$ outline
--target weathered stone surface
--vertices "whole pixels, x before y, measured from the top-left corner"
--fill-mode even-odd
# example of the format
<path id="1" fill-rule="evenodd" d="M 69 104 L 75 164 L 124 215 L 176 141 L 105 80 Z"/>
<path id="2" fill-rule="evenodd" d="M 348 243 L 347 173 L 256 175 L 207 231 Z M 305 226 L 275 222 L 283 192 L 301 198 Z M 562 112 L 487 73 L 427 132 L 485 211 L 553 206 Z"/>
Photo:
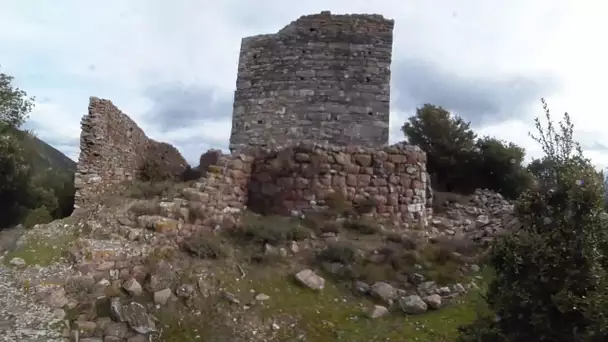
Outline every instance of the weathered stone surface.
<path id="1" fill-rule="evenodd" d="M 154 292 L 153 297 L 155 304 L 161 305 L 165 305 L 168 301 L 172 294 L 171 289 L 167 288 L 162 290 Z"/>
<path id="2" fill-rule="evenodd" d="M 126 321 L 132 329 L 138 332 L 138 333 L 145 334 L 156 331 L 156 327 L 154 322 L 148 314 L 146 308 L 142 304 L 135 302 L 131 302 L 131 303 L 124 305 L 122 309 Z"/>
<path id="3" fill-rule="evenodd" d="M 247 145 L 283 145 L 303 140 L 313 140 L 340 145 L 382 146 L 388 143 L 390 85 L 390 69 L 394 22 L 379 15 L 332 15 L 329 11 L 318 14 L 303 16 L 289 24 L 277 33 L 247 37 L 242 40 L 233 112 L 233 121 L 230 142 L 231 151 Z"/>
<path id="4" fill-rule="evenodd" d="M 309 269 L 306 269 L 299 272 L 295 275 L 296 280 L 303 285 L 313 290 L 319 291 L 324 289 L 325 283 L 325 279 L 319 276 Z"/>
<path id="5" fill-rule="evenodd" d="M 137 179 L 141 168 L 145 160 L 152 160 L 160 171 L 176 178 L 186 169 L 187 163 L 178 151 L 171 145 L 149 139 L 138 125 L 108 100 L 91 97 L 89 103 L 88 114 L 83 117 L 81 121 L 80 153 L 74 183 L 76 188 L 75 203 L 76 208 L 83 207 L 109 186 L 119 183 L 124 180 Z"/>
<path id="6" fill-rule="evenodd" d="M 399 305 L 403 312 L 407 314 L 421 314 L 426 312 L 428 308 L 427 304 L 419 296 L 415 295 L 409 295 L 411 296 L 401 297 L 398 301 Z"/>
<path id="7" fill-rule="evenodd" d="M 132 278 L 131 278 L 124 282 L 122 286 L 124 290 L 128 292 L 131 296 L 139 296 L 143 293 L 143 289 L 142 287 L 136 279 Z"/>
<path id="8" fill-rule="evenodd" d="M 377 298 L 390 305 L 397 296 L 397 292 L 395 288 L 389 284 L 384 282 L 375 282 L 371 287 L 370 292 L 372 296 Z"/>
<path id="9" fill-rule="evenodd" d="M 379 318 L 385 316 L 389 314 L 389 310 L 386 307 L 378 305 L 375 305 L 372 309 L 369 314 L 369 317 L 373 319 Z"/>

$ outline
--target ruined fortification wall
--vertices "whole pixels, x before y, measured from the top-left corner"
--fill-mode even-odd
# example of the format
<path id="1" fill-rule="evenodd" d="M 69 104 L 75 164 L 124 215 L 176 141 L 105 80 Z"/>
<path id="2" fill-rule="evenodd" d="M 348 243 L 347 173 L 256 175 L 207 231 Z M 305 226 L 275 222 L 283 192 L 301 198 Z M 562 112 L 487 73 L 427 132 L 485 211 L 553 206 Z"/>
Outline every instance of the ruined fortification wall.
<path id="1" fill-rule="evenodd" d="M 375 147 L 387 145 L 389 132 L 390 70 L 394 22 L 379 15 L 331 15 L 328 11 L 320 14 L 303 16 L 275 34 L 262 35 L 244 38 L 242 41 L 234 103 L 230 148 L 234 151 L 246 145 L 281 146 L 304 140 L 311 140 L 339 145 L 357 145 Z"/>
<path id="2" fill-rule="evenodd" d="M 361 203 L 365 199 L 371 199 L 375 204 L 374 215 L 388 220 L 398 225 L 409 224 L 426 224 L 427 212 L 427 189 L 426 154 L 416 146 L 398 145 L 376 149 L 352 146 L 340 147 L 303 142 L 287 149 L 259 152 L 253 162 L 249 184 L 248 202 L 252 209 L 258 207 L 268 212 L 289 214 L 295 210 L 304 212 L 315 209 L 330 194 L 337 192 L 345 198 L 347 204 Z"/>
<path id="3" fill-rule="evenodd" d="M 185 169 L 187 163 L 178 151 L 171 145 L 157 142 L 148 138 L 140 127 L 109 100 L 90 97 L 88 112 L 81 120 L 80 152 L 75 179 L 76 194 L 75 203 L 76 208 L 83 206 L 108 187 L 123 181 L 137 178 L 140 169 L 146 159 L 152 159 L 162 168 L 167 168 L 167 172 L 178 174 Z"/>

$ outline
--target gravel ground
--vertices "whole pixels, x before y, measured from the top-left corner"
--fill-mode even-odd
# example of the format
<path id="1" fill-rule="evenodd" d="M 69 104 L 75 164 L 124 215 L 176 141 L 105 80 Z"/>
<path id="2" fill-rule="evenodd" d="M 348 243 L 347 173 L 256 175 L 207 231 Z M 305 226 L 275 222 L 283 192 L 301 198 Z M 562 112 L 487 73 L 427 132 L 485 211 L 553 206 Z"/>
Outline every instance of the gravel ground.
<path id="1" fill-rule="evenodd" d="M 62 336 L 63 316 L 64 312 L 53 309 L 38 300 L 35 293 L 26 290 L 18 279 L 27 273 L 31 274 L 45 271 L 41 268 L 29 268 L 25 270 L 15 270 L 5 265 L 5 255 L 7 251 L 11 250 L 18 239 L 23 233 L 23 229 L 13 228 L 0 231 L 0 278 L 0 341 L 4 342 L 15 341 L 31 342 L 56 341 L 70 341 Z"/>

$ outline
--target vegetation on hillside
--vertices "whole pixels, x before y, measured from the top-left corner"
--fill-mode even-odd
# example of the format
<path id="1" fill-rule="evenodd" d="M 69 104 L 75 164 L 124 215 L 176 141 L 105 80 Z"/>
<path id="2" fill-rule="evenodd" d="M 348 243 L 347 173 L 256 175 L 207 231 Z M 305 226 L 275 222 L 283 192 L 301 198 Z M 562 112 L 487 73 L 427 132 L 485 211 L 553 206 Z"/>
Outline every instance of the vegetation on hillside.
<path id="1" fill-rule="evenodd" d="M 69 215 L 73 208 L 74 189 L 73 184 L 73 177 L 75 169 L 75 163 L 50 146 L 35 137 L 33 132 L 21 129 L 34 106 L 34 97 L 28 97 L 26 92 L 13 85 L 14 77 L 0 72 L 0 229 L 20 223 L 30 226 Z"/>

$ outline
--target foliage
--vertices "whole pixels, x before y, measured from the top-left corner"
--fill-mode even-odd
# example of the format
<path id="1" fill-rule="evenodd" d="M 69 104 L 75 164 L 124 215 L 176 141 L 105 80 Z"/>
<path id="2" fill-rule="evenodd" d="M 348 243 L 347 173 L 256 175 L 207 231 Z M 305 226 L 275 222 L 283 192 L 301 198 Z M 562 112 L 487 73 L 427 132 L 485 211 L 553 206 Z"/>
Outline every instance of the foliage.
<path id="1" fill-rule="evenodd" d="M 25 122 L 34 106 L 34 98 L 29 98 L 26 92 L 17 87 L 12 84 L 14 77 L 0 72 L 0 126 L 18 128 Z"/>
<path id="2" fill-rule="evenodd" d="M 477 154 L 473 164 L 475 168 L 475 172 L 470 174 L 475 175 L 476 182 L 471 182 L 477 188 L 488 188 L 499 192 L 508 198 L 515 198 L 531 185 L 531 177 L 529 173 L 522 165 L 525 157 L 525 150 L 521 147 L 513 143 L 508 143 L 495 138 L 486 136 L 480 139 L 476 142 Z"/>
<path id="3" fill-rule="evenodd" d="M 444 108 L 426 104 L 422 107 L 417 109 L 416 115 L 410 118 L 404 125 L 402 129 L 409 143 L 417 145 L 427 153 L 427 169 L 433 177 L 432 181 L 435 190 L 464 193 L 471 193 L 477 188 L 485 188 L 497 191 L 509 198 L 515 198 L 531 184 L 531 178 L 529 173 L 522 165 L 525 154 L 524 149 L 512 143 L 508 143 L 492 137 L 483 137 L 478 139 L 468 123 L 458 116 L 453 116 Z"/>
<path id="4" fill-rule="evenodd" d="M 454 187 L 466 175 L 466 171 L 461 166 L 463 160 L 469 160 L 474 147 L 476 135 L 470 127 L 470 123 L 457 116 L 453 116 L 443 107 L 426 104 L 416 110 L 416 115 L 412 117 L 401 127 L 410 144 L 417 145 L 427 153 L 427 168 L 430 173 L 436 174 L 441 186 L 448 188 Z"/>
<path id="5" fill-rule="evenodd" d="M 26 228 L 30 228 L 37 224 L 44 224 L 52 221 L 53 219 L 47 208 L 44 205 L 40 207 L 30 211 L 25 218 L 23 224 Z"/>
<path id="6" fill-rule="evenodd" d="M 488 316 L 482 316 L 472 325 L 462 328 L 461 342 L 476 341 L 503 341 L 507 342 L 542 341 L 604 341 L 608 339 L 607 311 L 608 289 L 606 281 L 606 230 L 601 218 L 603 202 L 603 178 L 583 155 L 579 144 L 572 139 L 573 126 L 567 113 L 556 131 L 547 106 L 543 99 L 543 105 L 548 124 L 545 130 L 537 117 L 535 125 L 540 135 L 532 137 L 541 145 L 545 155 L 541 161 L 547 169 L 543 173 L 545 177 L 541 185 L 527 190 L 517 202 L 516 212 L 523 226 L 517 233 L 499 240 L 493 245 L 490 255 L 490 262 L 497 274 L 489 287 L 486 299 L 489 307 L 500 319 L 496 320 Z"/>
<path id="7" fill-rule="evenodd" d="M 34 98 L 28 97 L 26 92 L 12 85 L 13 77 L 0 72 L 0 229 L 21 222 L 25 219 L 29 221 L 41 214 L 42 206 L 52 218 L 65 217 L 71 213 L 73 209 L 74 193 L 72 161 L 51 147 L 36 138 L 32 132 L 21 129 L 34 105 Z M 64 157 L 60 162 L 58 156 Z"/>

